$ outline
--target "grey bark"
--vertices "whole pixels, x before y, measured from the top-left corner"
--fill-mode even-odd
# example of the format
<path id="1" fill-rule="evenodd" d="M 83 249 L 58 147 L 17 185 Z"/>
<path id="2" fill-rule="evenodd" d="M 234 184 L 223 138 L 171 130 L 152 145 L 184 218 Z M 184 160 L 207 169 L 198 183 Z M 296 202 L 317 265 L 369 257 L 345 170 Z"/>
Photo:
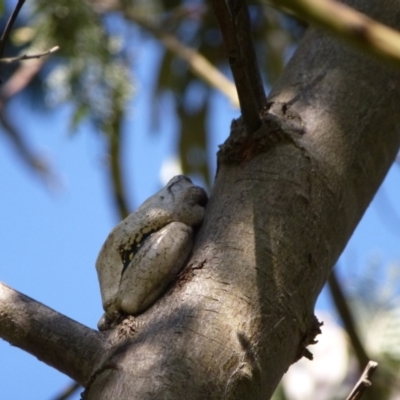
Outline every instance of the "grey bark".
<path id="1" fill-rule="evenodd" d="M 0 282 L 0 337 L 12 344 L 34 355 L 40 360 L 66 374 L 79 383 L 84 385 L 90 377 L 90 373 L 97 360 L 101 360 L 107 349 L 107 342 L 101 333 L 88 328 L 64 316 L 34 300 L 12 289 Z"/>
<path id="2" fill-rule="evenodd" d="M 219 168 L 204 222 L 196 240 L 195 248 L 186 269 L 166 294 L 149 310 L 103 337 L 101 357 L 91 354 L 90 365 L 82 376 L 87 377 L 85 399 L 265 399 L 270 397 L 282 376 L 292 363 L 307 352 L 303 349 L 312 342 L 319 328 L 313 313 L 315 301 L 332 268 L 396 156 L 400 143 L 400 73 L 348 47 L 317 29 L 310 29 L 269 97 L 270 110 L 261 129 L 251 136 L 245 134 L 240 123 L 233 123 L 230 137 L 219 154 Z M 382 22 L 400 29 L 400 10 L 397 0 L 356 1 L 351 4 Z"/>

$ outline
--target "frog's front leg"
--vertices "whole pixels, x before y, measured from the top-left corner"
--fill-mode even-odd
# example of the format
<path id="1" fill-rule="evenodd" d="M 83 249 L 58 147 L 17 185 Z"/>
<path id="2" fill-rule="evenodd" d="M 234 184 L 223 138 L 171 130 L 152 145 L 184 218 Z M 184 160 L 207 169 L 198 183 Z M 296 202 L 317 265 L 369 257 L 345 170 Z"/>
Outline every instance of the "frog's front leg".
<path id="1" fill-rule="evenodd" d="M 176 276 L 183 266 L 191 250 L 193 242 L 193 229 L 185 224 L 180 222 L 172 222 L 150 236 L 144 243 L 124 272 L 123 272 L 118 293 L 117 304 L 122 312 L 129 315 L 135 315 L 142 312 L 151 306 L 165 290 L 169 284 Z"/>

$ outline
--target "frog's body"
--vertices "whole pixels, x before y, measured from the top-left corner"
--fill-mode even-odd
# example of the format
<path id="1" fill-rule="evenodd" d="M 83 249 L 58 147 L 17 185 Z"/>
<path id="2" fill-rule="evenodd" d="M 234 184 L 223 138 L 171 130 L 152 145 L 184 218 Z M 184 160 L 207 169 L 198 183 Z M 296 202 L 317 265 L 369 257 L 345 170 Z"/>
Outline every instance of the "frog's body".
<path id="1" fill-rule="evenodd" d="M 99 322 L 99 330 L 108 329 L 120 314 L 135 315 L 147 309 L 159 296 L 181 268 L 191 250 L 193 238 L 193 226 L 200 224 L 204 216 L 204 207 L 207 200 L 207 195 L 203 189 L 192 184 L 189 178 L 182 176 L 176 176 L 170 180 L 164 188 L 144 202 L 137 210 L 115 227 L 109 235 L 100 252 L 96 264 L 105 314 Z"/>

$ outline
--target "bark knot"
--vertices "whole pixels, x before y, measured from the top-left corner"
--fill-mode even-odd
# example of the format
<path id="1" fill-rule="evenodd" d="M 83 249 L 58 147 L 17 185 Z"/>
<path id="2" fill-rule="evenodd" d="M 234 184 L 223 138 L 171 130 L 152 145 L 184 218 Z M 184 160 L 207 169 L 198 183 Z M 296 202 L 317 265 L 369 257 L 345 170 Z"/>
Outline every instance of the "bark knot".
<path id="1" fill-rule="evenodd" d="M 218 163 L 233 164 L 237 165 L 250 160 L 259 154 L 267 151 L 280 144 L 295 144 L 296 137 L 304 134 L 305 130 L 300 115 L 287 103 L 278 103 L 270 102 L 267 107 L 261 111 L 262 126 L 252 134 L 247 133 L 242 117 L 232 121 L 231 128 L 231 134 L 224 144 L 220 146 L 218 154 Z"/>
<path id="2" fill-rule="evenodd" d="M 318 341 L 314 339 L 318 335 L 322 333 L 320 328 L 324 323 L 319 321 L 314 315 L 312 321 L 310 325 L 307 329 L 302 338 L 299 345 L 294 362 L 296 362 L 303 357 L 313 361 L 313 355 L 307 348 L 307 346 L 318 343 Z"/>

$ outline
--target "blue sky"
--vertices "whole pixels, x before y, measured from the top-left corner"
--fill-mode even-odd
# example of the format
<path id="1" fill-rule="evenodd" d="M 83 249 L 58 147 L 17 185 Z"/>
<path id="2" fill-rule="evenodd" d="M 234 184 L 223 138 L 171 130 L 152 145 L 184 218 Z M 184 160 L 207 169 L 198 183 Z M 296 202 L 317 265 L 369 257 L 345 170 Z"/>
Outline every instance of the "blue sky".
<path id="1" fill-rule="evenodd" d="M 117 217 L 113 209 L 104 164 L 105 152 L 100 138 L 87 123 L 74 136 L 68 133 L 68 122 L 71 109 L 65 106 L 51 114 L 36 114 L 16 100 L 11 107 L 13 118 L 37 150 L 46 156 L 58 175 L 60 185 L 54 190 L 49 190 L 22 165 L 9 142 L 0 135 L 0 183 L 2 190 L 0 205 L 0 239 L 1 243 L 0 262 L 0 280 L 17 290 L 94 329 L 102 312 L 97 278 L 94 265 L 99 250 L 108 233 L 117 222 Z M 158 46 L 150 40 L 137 58 L 135 73 L 138 84 L 137 95 L 130 105 L 131 115 L 125 126 L 127 137 L 125 155 L 128 187 L 132 205 L 136 206 L 161 187 L 160 172 L 163 165 L 174 157 L 177 144 L 174 140 L 177 122 L 171 112 L 168 95 L 163 98 L 164 119 L 158 132 L 150 133 L 150 117 L 146 110 L 149 104 L 147 85 L 151 84 L 148 72 L 158 56 Z M 400 262 L 400 225 L 392 212 L 388 213 L 388 201 L 400 217 L 400 167 L 394 164 L 383 186 L 368 210 L 341 258 L 339 274 L 347 280 L 354 278 L 354 271 L 367 264 L 372 257 L 379 256 L 383 265 L 393 261 Z M 3 399 L 50 399 L 69 383 L 70 379 L 20 350 L 0 340 L 0 392 Z M 214 166 L 217 145 L 223 142 L 228 134 L 231 119 L 239 115 L 221 95 L 216 94 L 213 100 L 215 104 L 211 127 L 209 156 Z M 321 309 L 330 309 L 330 297 L 325 292 L 317 306 Z"/>

